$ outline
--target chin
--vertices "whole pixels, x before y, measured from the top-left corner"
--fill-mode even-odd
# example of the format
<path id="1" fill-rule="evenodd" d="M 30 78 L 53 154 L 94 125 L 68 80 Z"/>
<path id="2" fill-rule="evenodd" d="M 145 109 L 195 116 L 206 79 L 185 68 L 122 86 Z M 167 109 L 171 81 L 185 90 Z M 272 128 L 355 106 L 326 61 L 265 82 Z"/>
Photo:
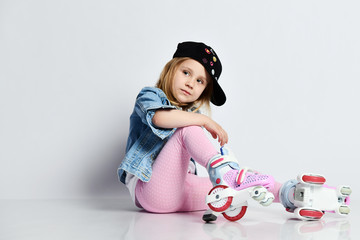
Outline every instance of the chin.
<path id="1" fill-rule="evenodd" d="M 179 103 L 184 104 L 188 104 L 192 102 L 193 101 L 186 100 L 184 101 L 179 101 Z"/>

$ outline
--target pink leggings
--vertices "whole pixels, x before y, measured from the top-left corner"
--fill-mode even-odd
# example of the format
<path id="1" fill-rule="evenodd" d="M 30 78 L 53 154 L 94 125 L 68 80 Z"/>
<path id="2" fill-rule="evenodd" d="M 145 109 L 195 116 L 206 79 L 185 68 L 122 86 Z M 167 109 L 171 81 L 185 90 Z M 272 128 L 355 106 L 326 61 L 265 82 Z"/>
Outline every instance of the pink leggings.
<path id="1" fill-rule="evenodd" d="M 138 181 L 135 191 L 136 199 L 142 208 L 150 212 L 159 213 L 206 210 L 208 208 L 205 202 L 206 196 L 212 187 L 212 185 L 208 177 L 200 177 L 194 174 L 188 173 L 189 159 L 192 158 L 202 166 L 207 167 L 208 161 L 218 153 L 218 152 L 209 140 L 200 126 L 190 126 L 188 127 L 178 128 L 174 134 L 165 145 L 154 162 L 153 167 L 153 172 L 149 182 Z"/>

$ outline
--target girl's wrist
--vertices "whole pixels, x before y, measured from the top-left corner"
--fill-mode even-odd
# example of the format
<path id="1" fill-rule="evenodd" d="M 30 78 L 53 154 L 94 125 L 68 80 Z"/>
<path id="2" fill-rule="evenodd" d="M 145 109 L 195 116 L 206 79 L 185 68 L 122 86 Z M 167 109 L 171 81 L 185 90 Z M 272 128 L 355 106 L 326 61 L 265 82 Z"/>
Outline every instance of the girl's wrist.
<path id="1" fill-rule="evenodd" d="M 204 115 L 201 114 L 202 119 L 201 120 L 201 126 L 205 127 L 209 122 L 210 118 L 208 116 Z"/>

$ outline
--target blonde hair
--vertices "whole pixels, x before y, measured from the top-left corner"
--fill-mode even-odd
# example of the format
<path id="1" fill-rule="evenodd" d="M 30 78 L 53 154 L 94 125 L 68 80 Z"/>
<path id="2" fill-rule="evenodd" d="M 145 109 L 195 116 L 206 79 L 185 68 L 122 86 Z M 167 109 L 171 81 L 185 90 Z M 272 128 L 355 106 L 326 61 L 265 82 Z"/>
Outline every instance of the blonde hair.
<path id="1" fill-rule="evenodd" d="M 189 103 L 183 104 L 185 103 L 179 103 L 174 96 L 172 87 L 173 85 L 173 81 L 176 71 L 181 64 L 185 61 L 192 58 L 184 57 L 180 57 L 178 58 L 174 58 L 167 63 L 161 73 L 158 82 L 156 83 L 156 87 L 160 88 L 166 95 L 169 100 L 171 104 L 177 107 L 181 107 L 184 111 L 190 109 L 194 112 L 198 111 L 203 105 L 206 109 L 206 110 L 210 112 L 210 101 L 212 94 L 213 90 L 213 86 L 212 79 L 208 73 L 207 78 L 208 82 L 206 87 L 200 97 L 196 101 Z"/>

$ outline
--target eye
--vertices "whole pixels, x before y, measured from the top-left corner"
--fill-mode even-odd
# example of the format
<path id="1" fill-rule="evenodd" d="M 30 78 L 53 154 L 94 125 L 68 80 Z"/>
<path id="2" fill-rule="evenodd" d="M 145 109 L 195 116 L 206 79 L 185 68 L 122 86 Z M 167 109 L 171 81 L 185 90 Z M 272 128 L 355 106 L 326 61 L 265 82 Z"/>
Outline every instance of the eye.
<path id="1" fill-rule="evenodd" d="M 183 71 L 184 75 L 189 76 L 191 74 L 187 71 L 185 70 Z"/>
<path id="2" fill-rule="evenodd" d="M 201 84 L 204 84 L 204 81 L 200 79 L 197 79 L 197 82 Z"/>

